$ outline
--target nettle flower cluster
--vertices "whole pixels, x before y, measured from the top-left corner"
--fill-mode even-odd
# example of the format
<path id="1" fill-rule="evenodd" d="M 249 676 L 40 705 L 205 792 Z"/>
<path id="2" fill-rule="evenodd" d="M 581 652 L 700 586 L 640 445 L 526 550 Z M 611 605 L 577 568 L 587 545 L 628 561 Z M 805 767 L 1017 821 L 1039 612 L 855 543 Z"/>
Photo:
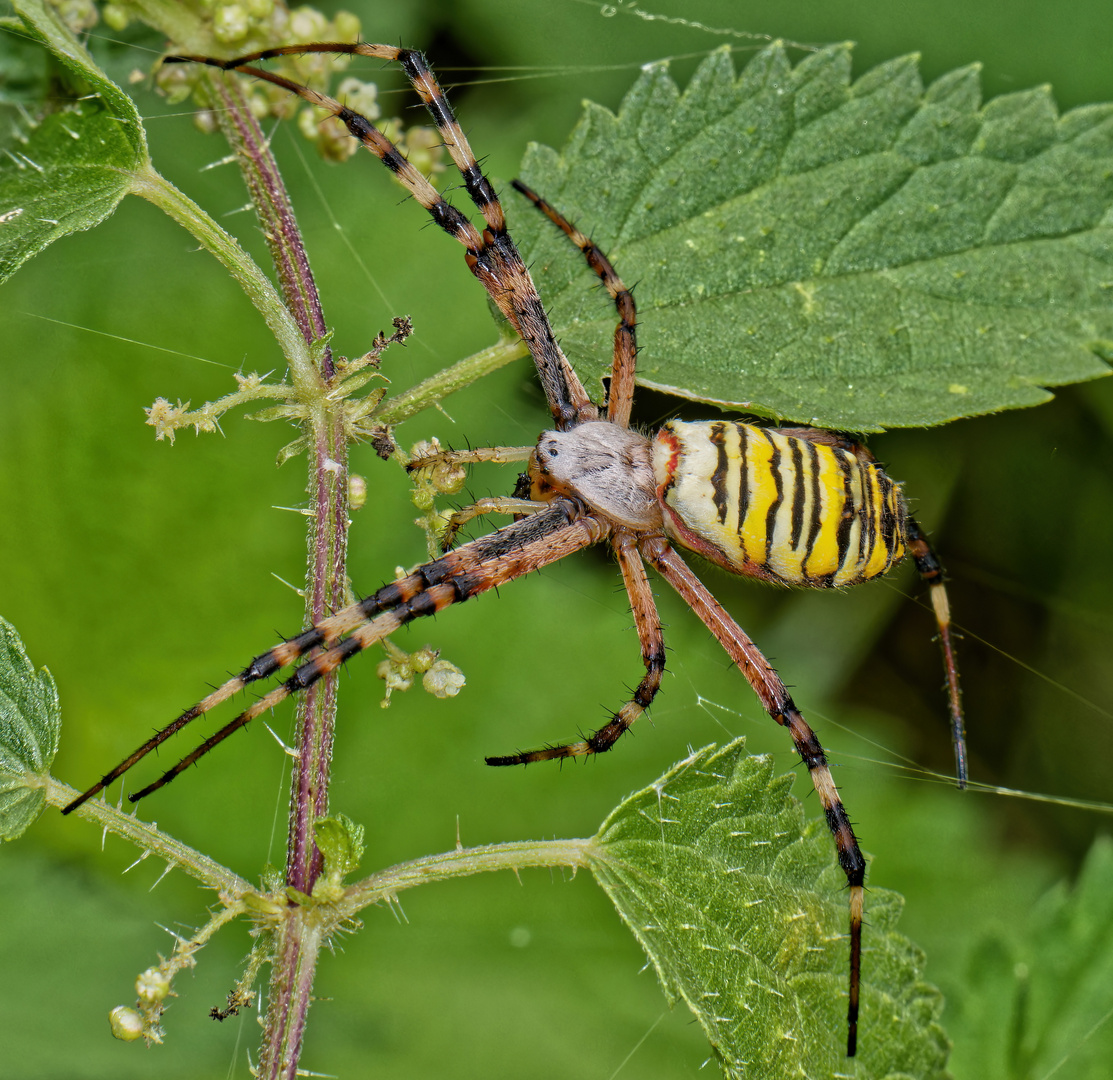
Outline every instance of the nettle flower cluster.
<path id="1" fill-rule="evenodd" d="M 360 18 L 343 10 L 330 18 L 309 5 L 292 8 L 279 0 L 179 0 L 182 16 L 192 16 L 209 32 L 205 52 L 213 45 L 230 53 L 245 53 L 272 47 L 327 41 L 356 41 L 361 38 Z M 276 59 L 273 69 L 284 76 L 338 98 L 375 123 L 430 180 L 444 171 L 442 143 L 434 128 L 419 125 L 406 128 L 399 117 L 383 118 L 376 84 L 348 76 L 334 86 L 334 78 L 349 68 L 350 57 L 318 54 Z M 353 156 L 360 146 L 338 120 L 271 85 L 259 84 L 248 89 L 251 108 L 258 119 L 292 120 L 323 159 L 339 163 Z M 134 20 L 148 21 L 145 0 L 116 0 L 97 8 L 91 0 L 60 0 L 56 8 L 70 27 L 83 34 L 102 21 L 114 31 L 121 32 Z M 159 66 L 154 69 L 154 84 L 174 104 L 192 98 L 202 106 L 195 121 L 202 130 L 211 131 L 217 127 L 202 70 L 186 65 Z"/>

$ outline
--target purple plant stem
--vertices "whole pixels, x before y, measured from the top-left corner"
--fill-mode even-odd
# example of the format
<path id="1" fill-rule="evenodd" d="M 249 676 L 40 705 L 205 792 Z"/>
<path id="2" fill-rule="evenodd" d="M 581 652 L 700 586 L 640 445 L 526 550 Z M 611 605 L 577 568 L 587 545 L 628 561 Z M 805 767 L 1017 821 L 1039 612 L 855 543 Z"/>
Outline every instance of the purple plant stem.
<path id="1" fill-rule="evenodd" d="M 212 77 L 211 81 L 221 106 L 216 113 L 221 129 L 236 154 L 274 264 L 277 277 L 288 308 L 298 323 L 307 343 L 311 344 L 325 335 L 327 328 L 319 295 L 290 201 L 268 143 L 251 110 L 240 82 Z M 326 349 L 321 364 L 321 375 L 326 380 L 331 379 L 335 372 L 330 348 Z"/>
<path id="2" fill-rule="evenodd" d="M 238 82 L 212 78 L 219 123 L 237 157 L 269 247 L 282 293 L 308 344 L 318 341 L 327 331 L 323 311 L 300 233 L 275 161 Z M 343 606 L 345 598 L 348 507 L 347 443 L 339 417 L 318 409 L 307 433 L 310 462 L 309 500 L 313 510 L 309 532 L 309 575 L 306 591 L 306 619 L 313 624 Z M 323 861 L 313 839 L 313 823 L 328 813 L 330 769 L 336 709 L 336 674 L 324 677 L 301 698 L 297 711 L 298 754 L 292 777 L 285 883 L 300 893 L 311 894 Z M 296 911 L 277 930 L 258 1075 L 266 1078 L 294 1077 L 297 1071 L 321 939 Z M 325 349 L 319 359 L 319 376 L 323 386 L 336 375 L 331 350 Z"/>

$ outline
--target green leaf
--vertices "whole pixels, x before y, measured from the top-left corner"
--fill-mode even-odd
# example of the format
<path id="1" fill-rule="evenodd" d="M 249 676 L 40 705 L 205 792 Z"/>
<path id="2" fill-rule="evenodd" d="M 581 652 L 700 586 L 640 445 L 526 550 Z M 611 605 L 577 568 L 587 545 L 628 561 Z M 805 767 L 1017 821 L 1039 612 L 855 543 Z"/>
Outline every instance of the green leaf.
<path id="1" fill-rule="evenodd" d="M 358 869 L 365 850 L 363 826 L 352 821 L 347 815 L 340 814 L 335 817 L 317 819 L 313 824 L 315 839 L 324 861 L 324 871 L 322 876 L 338 886 L 343 878 Z"/>
<path id="2" fill-rule="evenodd" d="M 0 282 L 12 274 L 21 264 L 58 238 L 93 227 L 109 217 L 129 189 L 133 173 L 148 161 L 145 137 L 138 113 L 131 99 L 108 79 L 53 10 L 38 0 L 21 0 L 16 6 L 31 39 L 47 47 L 73 77 L 73 93 L 64 106 L 29 126 L 9 148 L 0 165 Z"/>
<path id="3" fill-rule="evenodd" d="M 775 777 L 770 756 L 747 757 L 742 738 L 721 749 L 710 747 L 698 751 L 616 808 L 597 834 L 592 870 L 645 950 L 671 1002 L 682 997 L 699 1020 L 727 1076 L 751 1075 L 746 1064 L 762 1062 L 761 1080 L 779 1077 L 944 1077 L 948 1043 L 937 1021 L 943 1003 L 937 990 L 922 981 L 923 953 L 893 929 L 903 905 L 898 895 L 875 889 L 868 892 L 858 1057 L 845 1058 L 849 954 L 845 882 L 823 821 L 805 821 L 802 805 L 788 794 L 792 776 Z"/>
<path id="4" fill-rule="evenodd" d="M 54 681 L 46 669 L 36 672 L 14 627 L 0 617 L 0 840 L 16 839 L 40 815 L 46 803 L 44 784 L 58 747 L 61 723 L 59 699 Z"/>
<path id="5" fill-rule="evenodd" d="M 955 1003 L 954 1018 L 962 1051 L 962 1074 L 994 1080 L 1034 1080 L 1055 1075 L 1078 1080 L 1105 1080 L 1113 1053 L 1113 840 L 1101 837 L 1093 845 L 1073 891 L 1063 883 L 1052 889 L 1032 912 L 1031 925 L 1011 944 L 998 937 L 986 938 L 971 955 L 963 999 Z"/>
<path id="6" fill-rule="evenodd" d="M 852 431 L 923 425 L 1046 401 L 1047 387 L 1106 375 L 1113 342 L 1113 105 L 1094 105 L 1059 116 L 1047 87 L 1008 95 L 981 106 L 977 67 L 958 69 L 924 89 L 915 57 L 896 58 L 850 83 L 851 50 L 845 44 L 819 51 L 793 68 L 779 45 L 758 54 L 737 78 L 726 49 L 707 58 L 682 94 L 661 64 L 644 71 L 616 115 L 590 102 L 562 154 L 534 144 L 522 164 L 523 179 L 594 238 L 634 290 L 639 306 L 639 383 L 727 408 Z M 582 376 L 594 382 L 609 370 L 615 311 L 576 251 L 548 221 L 509 200 L 515 231 L 563 343 Z"/>

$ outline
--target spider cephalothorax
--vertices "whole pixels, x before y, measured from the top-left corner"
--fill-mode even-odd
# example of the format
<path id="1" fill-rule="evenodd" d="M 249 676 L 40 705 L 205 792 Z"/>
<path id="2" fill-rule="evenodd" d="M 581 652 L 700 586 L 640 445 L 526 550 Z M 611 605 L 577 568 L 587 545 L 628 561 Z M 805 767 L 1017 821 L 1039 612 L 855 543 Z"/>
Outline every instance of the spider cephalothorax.
<path id="1" fill-rule="evenodd" d="M 767 428 L 730 420 L 696 423 L 669 422 L 651 438 L 629 429 L 636 361 L 636 312 L 632 296 L 601 251 L 538 195 L 516 181 L 514 186 L 576 243 L 614 301 L 618 314 L 607 403 L 594 404 L 557 343 L 533 281 L 506 228 L 502 208 L 421 53 L 388 45 L 337 43 L 283 47 L 224 61 L 203 57 L 167 57 L 167 62 L 196 62 L 261 77 L 327 110 L 388 167 L 442 228 L 466 247 L 466 263 L 529 348 L 554 422 L 531 449 L 445 453 L 410 463 L 412 468 L 475 460 L 528 461 L 528 499 L 488 500 L 458 515 L 454 527 L 484 512 L 515 513 L 518 520 L 418 568 L 253 659 L 244 670 L 173 721 L 66 808 L 71 812 L 181 728 L 251 684 L 301 660 L 294 673 L 145 788 L 128 797 L 134 801 L 159 788 L 236 730 L 415 618 L 433 614 L 597 543 L 609 542 L 623 577 L 641 647 L 644 675 L 630 698 L 597 733 L 575 742 L 488 759 L 488 765 L 508 765 L 608 751 L 650 705 L 660 686 L 666 658 L 662 630 L 645 565 L 649 564 L 690 606 L 741 670 L 770 716 L 788 730 L 817 791 L 849 886 L 850 928 L 848 1055 L 856 1052 L 865 862 L 819 742 L 770 663 L 676 552 L 675 542 L 732 572 L 784 585 L 828 588 L 859 583 L 881 575 L 908 553 L 931 590 L 945 656 L 956 750 L 962 749 L 962 719 L 941 567 L 891 479 L 863 446 L 842 435 L 809 428 Z M 253 61 L 299 53 L 348 53 L 398 62 L 425 102 L 486 226 L 481 233 L 420 174 L 370 121 L 330 97 L 253 66 Z M 966 775 L 960 752 L 959 783 Z"/>
<path id="2" fill-rule="evenodd" d="M 657 499 L 651 441 L 632 430 L 605 421 L 593 421 L 572 427 L 567 431 L 550 431 L 542 434 L 530 459 L 531 494 L 538 499 L 551 498 L 550 492 L 558 492 L 576 497 L 590 509 L 615 523 L 637 531 L 661 531 L 664 519 Z"/>

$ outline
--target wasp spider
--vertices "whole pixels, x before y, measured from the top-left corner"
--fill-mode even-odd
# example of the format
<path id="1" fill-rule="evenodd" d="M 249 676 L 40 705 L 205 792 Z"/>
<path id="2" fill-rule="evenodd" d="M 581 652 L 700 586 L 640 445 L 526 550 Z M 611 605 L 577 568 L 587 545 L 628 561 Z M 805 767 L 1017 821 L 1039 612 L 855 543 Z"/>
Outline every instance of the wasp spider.
<path id="1" fill-rule="evenodd" d="M 530 349 L 553 419 L 534 447 L 498 455 L 500 460 L 529 460 L 521 499 L 480 506 L 469 516 L 494 509 L 518 514 L 516 521 L 444 555 L 258 656 L 241 672 L 164 728 L 65 809 L 68 813 L 111 783 L 182 727 L 247 687 L 317 651 L 285 680 L 146 788 L 129 796 L 134 802 L 164 785 L 229 735 L 416 617 L 431 615 L 597 543 L 610 544 L 628 593 L 646 672 L 629 700 L 599 731 L 580 741 L 486 760 L 495 767 L 607 752 L 653 702 L 665 667 L 664 642 L 645 563 L 677 591 L 737 664 L 770 716 L 788 730 L 822 804 L 849 887 L 850 953 L 848 1056 L 856 1051 L 865 862 L 820 744 L 771 664 L 677 553 L 678 544 L 737 574 L 789 586 L 828 588 L 857 584 L 881 576 L 909 553 L 930 588 L 944 652 L 961 782 L 965 779 L 961 713 L 941 566 L 903 501 L 901 490 L 861 444 L 842 434 L 802 427 L 772 428 L 725 420 L 702 423 L 670 422 L 650 437 L 629 428 L 637 359 L 635 300 L 600 249 L 536 194 L 517 181 L 514 186 L 576 243 L 612 298 L 619 314 L 606 404 L 594 404 L 557 343 L 529 272 L 507 230 L 502 207 L 421 53 L 382 44 L 305 44 L 267 50 L 227 61 L 195 56 L 171 56 L 165 62 L 197 62 L 267 80 L 332 113 L 394 173 L 439 226 L 464 246 L 467 265 Z M 304 52 L 354 54 L 399 63 L 427 107 L 485 225 L 482 233 L 439 193 L 367 119 L 331 98 L 252 65 L 255 61 Z M 483 452 L 441 456 L 477 461 Z"/>

